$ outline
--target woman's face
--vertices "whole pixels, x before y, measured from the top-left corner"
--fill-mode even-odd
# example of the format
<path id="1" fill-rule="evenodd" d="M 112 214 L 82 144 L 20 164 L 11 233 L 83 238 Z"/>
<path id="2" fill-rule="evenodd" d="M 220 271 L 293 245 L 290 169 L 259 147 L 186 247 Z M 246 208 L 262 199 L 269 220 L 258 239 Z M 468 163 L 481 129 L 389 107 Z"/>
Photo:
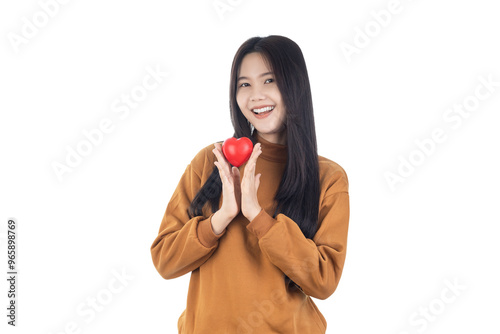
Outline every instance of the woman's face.
<path id="1" fill-rule="evenodd" d="M 248 121 L 252 124 L 259 135 L 269 142 L 280 144 L 286 144 L 286 133 L 284 125 L 285 117 L 285 108 L 282 102 L 282 98 L 273 74 L 267 66 L 261 54 L 257 52 L 253 52 L 244 57 L 241 64 L 237 84 L 236 99 L 239 107 Z"/>

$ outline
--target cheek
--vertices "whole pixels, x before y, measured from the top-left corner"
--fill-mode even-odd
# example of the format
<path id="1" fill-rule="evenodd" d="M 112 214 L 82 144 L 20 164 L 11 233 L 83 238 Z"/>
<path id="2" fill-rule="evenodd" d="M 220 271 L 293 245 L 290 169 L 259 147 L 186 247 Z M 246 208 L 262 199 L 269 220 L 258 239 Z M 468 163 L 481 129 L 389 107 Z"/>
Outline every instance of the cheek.
<path id="1" fill-rule="evenodd" d="M 282 109 L 280 111 L 280 118 L 279 116 L 280 122 L 281 124 L 285 124 L 286 122 L 286 112 L 283 106 Z"/>
<path id="2" fill-rule="evenodd" d="M 236 101 L 239 107 L 242 111 L 244 111 L 245 105 L 245 99 L 243 95 L 244 94 L 238 93 L 236 95 Z"/>
<path id="3" fill-rule="evenodd" d="M 270 96 L 272 96 L 272 97 L 276 103 L 278 103 L 282 104 L 282 97 L 280 92 L 276 84 L 272 87 L 272 91 L 270 92 Z"/>
<path id="4" fill-rule="evenodd" d="M 236 97 L 236 101 L 244 117 L 248 120 L 249 116 L 249 112 L 246 107 L 246 101 L 244 97 L 244 94 L 241 94 L 237 93 Z"/>

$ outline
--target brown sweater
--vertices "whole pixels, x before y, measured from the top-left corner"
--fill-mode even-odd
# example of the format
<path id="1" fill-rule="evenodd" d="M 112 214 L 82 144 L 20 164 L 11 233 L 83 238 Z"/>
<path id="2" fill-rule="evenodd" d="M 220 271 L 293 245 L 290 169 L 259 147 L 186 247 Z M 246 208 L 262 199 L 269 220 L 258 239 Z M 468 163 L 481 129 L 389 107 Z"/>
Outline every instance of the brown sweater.
<path id="1" fill-rule="evenodd" d="M 262 173 L 258 193 L 259 203 L 263 209 L 250 223 L 241 213 L 217 236 L 211 228 L 212 213 L 206 205 L 204 215 L 189 219 L 187 210 L 193 198 L 212 172 L 216 158 L 212 151 L 212 144 L 201 150 L 187 167 L 167 207 L 156 238 L 151 246 L 151 252 L 154 265 L 163 278 L 172 279 L 191 272 L 186 308 L 178 320 L 179 334 L 218 333 L 242 334 L 251 333 L 259 334 L 276 333 L 318 334 L 326 332 L 326 321 L 311 298 L 326 299 L 336 290 L 341 276 L 346 255 L 349 214 L 348 178 L 343 168 L 336 163 L 319 155 L 320 185 L 319 229 L 312 240 L 305 237 L 296 223 L 282 213 L 273 218 L 273 198 L 283 174 L 287 157 L 286 146 L 268 142 L 259 136 L 255 136 L 262 146 L 262 152 L 257 161 L 255 174 Z M 284 278 L 285 274 L 302 289 L 286 290 Z M 239 167 L 242 176 L 246 164 Z"/>

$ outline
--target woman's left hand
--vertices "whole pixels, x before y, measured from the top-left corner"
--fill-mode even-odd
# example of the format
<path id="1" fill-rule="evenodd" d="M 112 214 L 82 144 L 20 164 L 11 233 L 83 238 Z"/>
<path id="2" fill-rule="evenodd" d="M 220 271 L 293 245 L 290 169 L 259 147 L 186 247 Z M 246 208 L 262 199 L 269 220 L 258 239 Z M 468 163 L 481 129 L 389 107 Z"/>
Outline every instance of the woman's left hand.
<path id="1" fill-rule="evenodd" d="M 241 210 L 243 215 L 250 221 L 251 221 L 258 215 L 261 210 L 258 200 L 257 195 L 257 191 L 260 183 L 260 179 L 261 173 L 255 175 L 255 170 L 256 162 L 258 157 L 262 152 L 260 143 L 257 143 L 254 147 L 251 155 L 245 167 L 244 172 L 243 178 L 241 181 Z"/>

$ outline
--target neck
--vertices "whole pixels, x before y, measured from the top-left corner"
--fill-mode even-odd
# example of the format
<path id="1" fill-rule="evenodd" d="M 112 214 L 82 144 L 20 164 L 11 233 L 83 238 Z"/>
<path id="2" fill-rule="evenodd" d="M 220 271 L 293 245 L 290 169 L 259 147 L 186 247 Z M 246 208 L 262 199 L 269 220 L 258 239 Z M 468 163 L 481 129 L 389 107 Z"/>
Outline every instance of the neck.
<path id="1" fill-rule="evenodd" d="M 256 131 L 256 134 L 268 142 L 275 144 L 281 145 L 285 145 L 287 144 L 286 131 L 282 131 L 278 133 L 268 134 L 263 134 Z"/>
<path id="2" fill-rule="evenodd" d="M 262 152 L 260 158 L 271 161 L 283 163 L 287 162 L 287 146 L 282 144 L 273 143 L 267 140 L 258 133 L 255 132 L 253 135 L 257 142 L 261 143 L 262 147 Z"/>

